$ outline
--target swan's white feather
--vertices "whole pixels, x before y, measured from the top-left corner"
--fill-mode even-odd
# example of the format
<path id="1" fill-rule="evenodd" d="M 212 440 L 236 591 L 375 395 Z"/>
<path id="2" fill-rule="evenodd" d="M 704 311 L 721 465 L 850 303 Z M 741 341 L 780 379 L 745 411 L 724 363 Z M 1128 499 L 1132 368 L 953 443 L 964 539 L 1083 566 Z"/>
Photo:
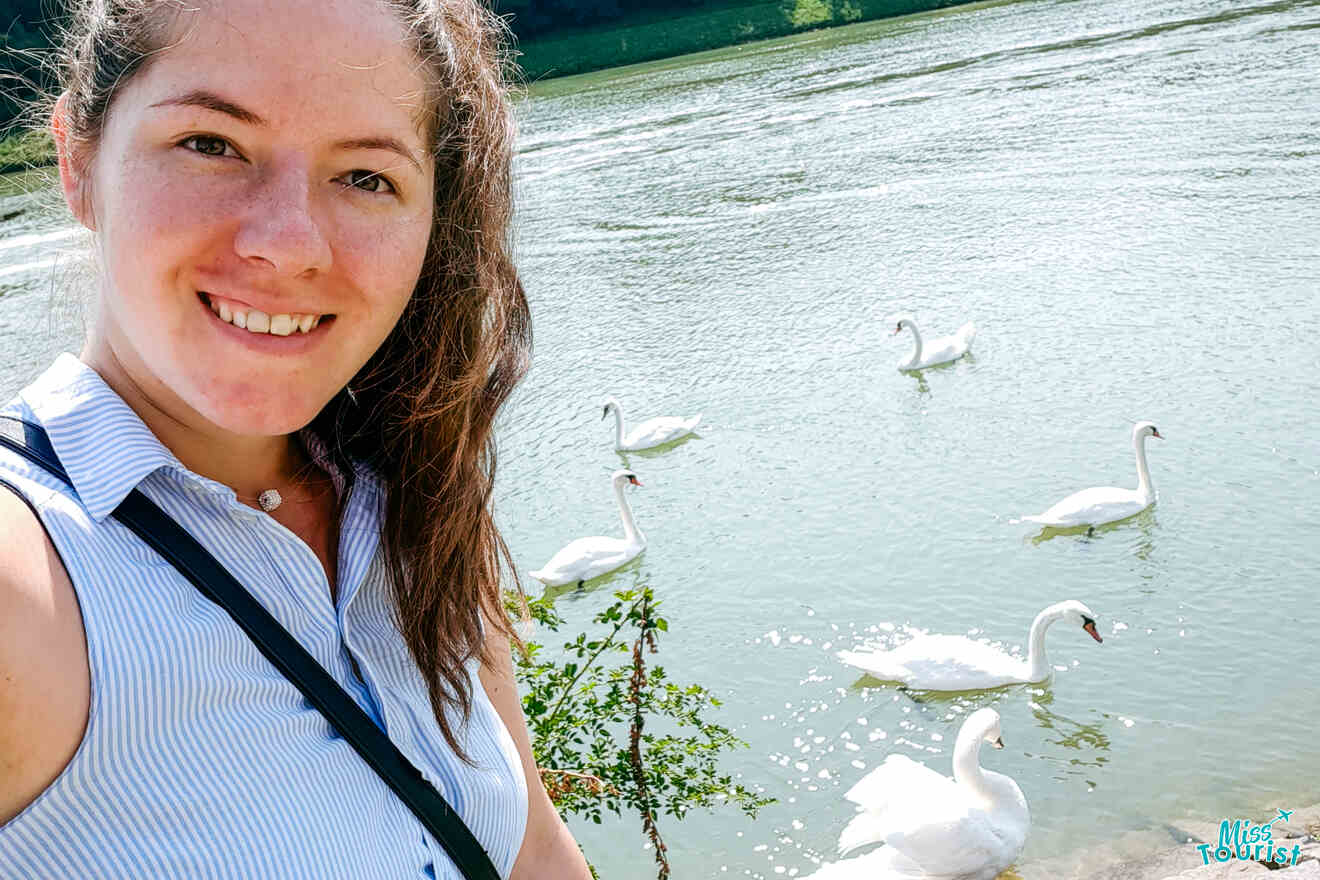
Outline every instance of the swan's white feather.
<path id="1" fill-rule="evenodd" d="M 916 789 L 901 793 L 902 800 L 889 805 L 888 813 L 898 819 L 885 838 L 887 845 L 919 867 L 924 874 L 917 876 L 991 879 L 1012 863 L 1024 846 L 1029 820 L 1025 800 L 1016 784 L 1006 776 L 988 771 L 983 771 L 999 791 L 1000 800 L 994 805 L 972 799 L 957 785 L 957 797 L 945 799 L 937 795 L 938 789 Z"/>
<path id="2" fill-rule="evenodd" d="M 634 451 L 649 448 L 673 441 L 693 432 L 702 418 L 701 413 L 689 418 L 667 416 L 652 418 L 636 426 L 628 432 L 619 448 L 625 451 Z"/>
<path id="3" fill-rule="evenodd" d="M 1151 483 L 1145 451 L 1145 440 L 1149 437 L 1164 438 L 1152 422 L 1138 422 L 1133 426 L 1131 440 L 1136 460 L 1139 486 L 1136 490 L 1113 487 L 1093 487 L 1073 493 L 1040 514 L 1027 516 L 1009 522 L 1016 523 L 1026 521 L 1050 527 L 1064 528 L 1101 525 L 1126 519 L 1139 513 L 1155 503 L 1156 493 Z"/>
<path id="4" fill-rule="evenodd" d="M 556 586 L 589 580 L 624 564 L 639 554 L 645 545 L 631 544 L 624 539 L 602 536 L 594 536 L 574 540 L 556 553 L 540 570 L 530 572 L 531 576 L 549 586 Z"/>
<path id="5" fill-rule="evenodd" d="M 1084 525 L 1100 525 L 1124 519 L 1139 513 L 1151 505 L 1153 498 L 1146 498 L 1139 491 L 1114 487 L 1093 487 L 1078 491 L 1058 502 L 1041 514 L 1021 517 L 1022 521 L 1063 528 Z"/>
<path id="6" fill-rule="evenodd" d="M 859 782 L 844 796 L 862 808 L 840 836 L 839 849 L 845 853 L 862 846 L 883 842 L 885 847 L 865 855 L 824 866 L 808 880 L 876 880 L 880 878 L 929 878 L 933 880 L 989 880 L 1013 862 L 1021 852 L 1029 825 L 1029 810 L 1019 787 L 1008 776 L 982 770 L 994 793 L 993 802 L 983 801 L 948 778 L 902 755 L 893 755 Z"/>
<path id="7" fill-rule="evenodd" d="M 637 482 L 635 474 L 626 468 L 614 471 L 611 480 L 625 534 L 624 538 L 597 536 L 576 539 L 555 553 L 541 569 L 529 572 L 531 576 L 549 586 L 560 586 L 594 579 L 626 563 L 641 553 L 646 548 L 646 539 L 634 522 L 624 491 L 625 484 Z"/>
<path id="8" fill-rule="evenodd" d="M 840 651 L 836 654 L 843 662 L 863 670 L 879 680 L 899 682 L 921 689 L 954 691 L 991 688 L 1030 680 L 1030 668 L 1026 660 L 1009 654 L 998 647 L 960 635 L 922 634 L 890 651 Z"/>
<path id="9" fill-rule="evenodd" d="M 967 353 L 976 333 L 974 322 L 967 322 L 954 334 L 922 341 L 922 348 L 920 360 L 914 363 L 910 356 L 899 364 L 899 369 L 904 371 L 922 369 L 956 360 Z"/>

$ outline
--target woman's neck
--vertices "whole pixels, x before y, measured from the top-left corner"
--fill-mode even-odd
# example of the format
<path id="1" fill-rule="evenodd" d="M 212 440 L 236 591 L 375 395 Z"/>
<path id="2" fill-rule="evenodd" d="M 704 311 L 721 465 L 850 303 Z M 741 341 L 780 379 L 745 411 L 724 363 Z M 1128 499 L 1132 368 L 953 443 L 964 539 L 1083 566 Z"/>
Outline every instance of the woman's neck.
<path id="1" fill-rule="evenodd" d="M 158 439 L 189 470 L 232 488 L 247 503 L 254 503 L 257 496 L 266 489 L 275 488 L 285 494 L 300 472 L 305 475 L 309 459 L 295 435 L 245 436 L 225 431 L 193 411 L 159 381 L 141 382 L 104 346 L 88 345 L 81 356 L 142 420 Z"/>

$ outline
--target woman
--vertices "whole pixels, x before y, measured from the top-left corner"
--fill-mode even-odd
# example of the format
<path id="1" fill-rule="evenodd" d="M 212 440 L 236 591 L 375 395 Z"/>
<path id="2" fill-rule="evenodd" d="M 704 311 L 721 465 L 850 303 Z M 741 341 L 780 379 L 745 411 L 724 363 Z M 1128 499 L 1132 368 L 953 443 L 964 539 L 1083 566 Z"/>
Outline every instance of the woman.
<path id="1" fill-rule="evenodd" d="M 86 0 L 75 13 L 52 119 L 64 196 L 76 219 L 95 233 L 99 266 L 94 326 L 79 359 L 64 355 L 6 411 L 44 428 L 73 486 L 0 449 L 0 588 L 0 877 L 461 877 L 407 807 L 225 615 L 109 514 L 135 488 L 189 530 L 322 665 L 456 810 L 504 877 L 586 878 L 586 864 L 539 783 L 514 682 L 498 576 L 506 551 L 491 521 L 492 419 L 524 370 L 530 335 L 525 301 L 509 255 L 511 125 L 493 18 L 473 0 L 216 0 L 200 4 Z"/>

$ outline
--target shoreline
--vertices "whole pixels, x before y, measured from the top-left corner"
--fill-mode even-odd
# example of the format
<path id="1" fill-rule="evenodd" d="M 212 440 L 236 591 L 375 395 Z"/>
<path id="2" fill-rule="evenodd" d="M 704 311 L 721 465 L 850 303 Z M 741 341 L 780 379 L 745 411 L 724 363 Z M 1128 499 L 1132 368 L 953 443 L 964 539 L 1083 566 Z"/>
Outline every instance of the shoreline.
<path id="1" fill-rule="evenodd" d="M 1246 818 L 1257 824 L 1270 821 L 1268 809 L 1246 817 L 1223 817 L 1219 820 L 1184 818 L 1168 820 L 1161 827 L 1122 834 L 1117 838 L 1061 856 L 1025 863 L 1001 875 L 1000 880 L 1224 880 L 1228 878 L 1273 877 L 1279 880 L 1320 880 L 1320 802 L 1294 810 L 1286 824 L 1276 820 L 1271 825 L 1273 843 L 1291 853 L 1294 847 L 1298 848 L 1298 863 L 1284 866 L 1267 866 L 1263 861 L 1215 860 L 1213 852 L 1218 845 L 1220 822 L 1224 819 Z M 1201 848 L 1207 845 L 1211 854 L 1207 864 Z"/>
<path id="2" fill-rule="evenodd" d="M 591 27 L 553 32 L 514 42 L 516 78 L 528 87 L 544 80 L 577 75 L 749 44 L 796 34 L 924 13 L 961 5 L 971 5 L 979 0 L 718 0 L 704 8 L 667 16 L 653 11 L 638 12 L 619 21 Z M 1 131 L 11 132 L 0 138 L 0 176 L 54 165 L 54 148 L 47 133 L 22 130 L 13 119 Z"/>
<path id="3" fill-rule="evenodd" d="M 518 65 L 527 84 L 544 79 L 575 75 L 729 47 L 827 28 L 917 14 L 970 3 L 976 0 L 725 0 L 716 6 L 667 16 L 644 12 L 615 23 L 584 29 L 549 33 L 516 43 Z"/>

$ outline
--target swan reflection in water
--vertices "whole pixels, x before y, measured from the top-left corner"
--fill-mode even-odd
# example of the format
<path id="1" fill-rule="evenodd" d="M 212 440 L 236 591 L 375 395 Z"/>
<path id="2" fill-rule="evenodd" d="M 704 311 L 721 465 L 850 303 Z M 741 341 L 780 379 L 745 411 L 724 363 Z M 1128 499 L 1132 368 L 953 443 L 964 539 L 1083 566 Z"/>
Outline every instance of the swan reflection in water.
<path id="1" fill-rule="evenodd" d="M 1102 723 L 1083 723 L 1055 712 L 1048 707 L 1054 700 L 1052 689 L 1046 688 L 1032 688 L 1033 700 L 1028 704 L 1040 728 L 1058 733 L 1058 739 L 1045 739 L 1048 743 L 1079 751 L 1086 749 L 1108 752 L 1111 747 L 1110 739 L 1103 729 Z M 1084 760 L 1076 757 L 1068 758 L 1067 762 L 1073 765 L 1102 766 L 1108 762 L 1102 754 L 1091 760 Z"/>
<path id="2" fill-rule="evenodd" d="M 1143 536 L 1143 540 L 1138 543 L 1136 551 L 1138 558 L 1148 561 L 1154 549 L 1154 534 L 1159 524 L 1154 506 L 1145 509 L 1136 514 L 1125 519 L 1096 526 L 1082 525 L 1064 528 L 1046 526 L 1038 533 L 1027 538 L 1034 547 L 1058 537 L 1079 537 L 1082 543 L 1092 543 L 1108 533 L 1136 526 Z"/>

